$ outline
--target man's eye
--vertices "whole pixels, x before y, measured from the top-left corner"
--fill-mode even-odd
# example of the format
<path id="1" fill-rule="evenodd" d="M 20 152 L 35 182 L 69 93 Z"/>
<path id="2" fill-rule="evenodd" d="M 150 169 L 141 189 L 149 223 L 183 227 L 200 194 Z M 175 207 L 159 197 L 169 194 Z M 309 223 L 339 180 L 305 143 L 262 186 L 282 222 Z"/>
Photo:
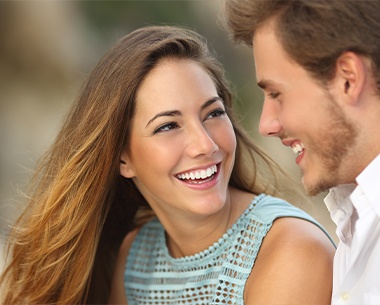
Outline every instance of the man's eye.
<path id="1" fill-rule="evenodd" d="M 179 125 L 175 122 L 169 122 L 171 123 L 167 123 L 163 125 L 162 125 L 156 129 L 154 130 L 154 134 L 162 132 L 164 132 L 174 129 L 179 128 Z"/>
<path id="2" fill-rule="evenodd" d="M 272 99 L 276 99 L 280 94 L 279 92 L 271 92 L 267 95 Z"/>

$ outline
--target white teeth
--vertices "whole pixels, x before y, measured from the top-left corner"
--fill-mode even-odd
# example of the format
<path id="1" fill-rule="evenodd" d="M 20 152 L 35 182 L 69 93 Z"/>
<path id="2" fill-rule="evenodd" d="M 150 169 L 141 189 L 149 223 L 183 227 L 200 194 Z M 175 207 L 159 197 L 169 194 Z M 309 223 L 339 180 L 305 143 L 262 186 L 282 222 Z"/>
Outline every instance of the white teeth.
<path id="1" fill-rule="evenodd" d="M 209 168 L 208 167 L 206 175 L 209 176 L 211 176 L 213 173 L 213 171 Z"/>
<path id="2" fill-rule="evenodd" d="M 293 147 L 292 145 L 292 149 L 294 153 L 299 155 L 304 149 L 304 145 L 302 143 L 299 143 L 295 144 Z"/>
<path id="3" fill-rule="evenodd" d="M 190 172 L 183 174 L 178 174 L 177 177 L 178 178 L 182 180 L 187 179 L 195 180 L 196 179 L 205 179 L 212 176 L 213 175 L 217 172 L 217 166 L 215 165 L 212 166 L 206 169 L 203 169 L 199 171 Z"/>

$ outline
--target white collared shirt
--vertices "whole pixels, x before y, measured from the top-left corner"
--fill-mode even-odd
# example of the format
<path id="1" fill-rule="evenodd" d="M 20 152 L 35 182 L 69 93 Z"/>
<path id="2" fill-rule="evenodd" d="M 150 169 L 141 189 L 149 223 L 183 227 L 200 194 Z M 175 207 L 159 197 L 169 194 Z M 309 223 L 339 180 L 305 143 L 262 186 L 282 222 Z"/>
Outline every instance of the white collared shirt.
<path id="1" fill-rule="evenodd" d="M 326 205 L 330 212 L 332 220 L 336 223 L 337 227 L 336 232 L 340 240 L 334 259 L 334 275 L 333 286 L 332 305 L 380 305 L 380 155 L 378 155 L 365 169 L 356 179 L 357 185 L 341 185 L 331 189 L 325 200 Z"/>

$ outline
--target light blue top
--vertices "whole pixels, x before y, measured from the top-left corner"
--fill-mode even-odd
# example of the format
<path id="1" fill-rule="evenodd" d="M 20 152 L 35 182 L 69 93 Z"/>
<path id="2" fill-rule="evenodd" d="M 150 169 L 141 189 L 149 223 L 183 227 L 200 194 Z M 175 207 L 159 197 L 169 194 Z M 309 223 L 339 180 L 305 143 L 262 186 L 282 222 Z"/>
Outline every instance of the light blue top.
<path id="1" fill-rule="evenodd" d="M 263 239 L 271 227 L 275 219 L 282 217 L 294 217 L 307 220 L 317 225 L 329 236 L 322 226 L 315 221 L 310 215 L 280 199 L 263 194 L 254 199 L 250 205 L 234 224 L 220 239 L 207 249 L 197 254 L 180 258 L 173 258 L 169 253 L 166 245 L 164 228 L 156 218 L 142 227 L 134 241 L 127 259 L 124 282 L 127 298 L 129 305 L 188 304 L 244 304 L 243 296 L 245 284 L 254 264 Z"/>

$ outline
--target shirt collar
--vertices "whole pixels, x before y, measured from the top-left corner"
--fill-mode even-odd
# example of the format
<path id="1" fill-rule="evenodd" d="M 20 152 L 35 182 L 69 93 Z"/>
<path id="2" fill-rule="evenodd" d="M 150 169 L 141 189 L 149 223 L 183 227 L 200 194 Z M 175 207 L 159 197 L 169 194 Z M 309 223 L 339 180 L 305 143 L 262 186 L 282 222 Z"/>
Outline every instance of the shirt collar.
<path id="1" fill-rule="evenodd" d="M 336 229 L 336 233 L 339 238 L 342 242 L 348 246 L 352 245 L 351 244 L 352 238 L 351 217 L 353 213 L 354 208 L 352 203 L 350 199 L 350 195 L 355 188 L 355 184 L 347 184 L 343 185 L 340 185 L 331 189 L 329 193 L 324 200 L 327 207 L 330 213 L 332 219 L 337 226 Z"/>
<path id="2" fill-rule="evenodd" d="M 337 226 L 336 233 L 341 241 L 348 246 L 350 246 L 352 241 L 352 219 L 354 210 L 354 206 L 350 197 L 358 196 L 358 194 L 364 194 L 377 213 L 380 215 L 380 193 L 379 189 L 380 173 L 380 153 L 363 171 L 356 179 L 358 185 L 356 189 L 354 184 L 344 184 L 331 188 L 329 193 L 324 200 L 332 219 Z"/>
<path id="3" fill-rule="evenodd" d="M 356 179 L 357 182 L 360 187 L 370 203 L 378 215 L 380 215 L 380 193 L 379 189 L 380 185 L 380 153 L 363 171 Z"/>

